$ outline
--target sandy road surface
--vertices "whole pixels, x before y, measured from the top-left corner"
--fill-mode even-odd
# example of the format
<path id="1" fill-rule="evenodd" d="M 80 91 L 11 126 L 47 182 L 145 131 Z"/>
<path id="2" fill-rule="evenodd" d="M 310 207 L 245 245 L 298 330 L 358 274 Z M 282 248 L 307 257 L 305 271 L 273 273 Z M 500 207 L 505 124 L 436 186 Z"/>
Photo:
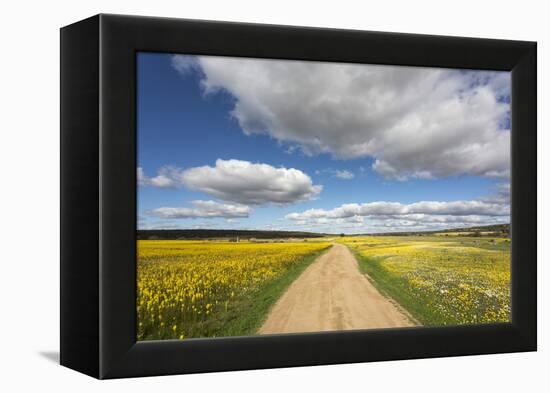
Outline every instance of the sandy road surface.
<path id="1" fill-rule="evenodd" d="M 348 248 L 340 244 L 334 244 L 332 248 L 306 269 L 292 284 L 274 306 L 258 333 L 263 334 L 305 332 L 414 326 L 411 320 L 393 303 L 383 296 L 379 292 L 358 269 L 357 261 Z"/>

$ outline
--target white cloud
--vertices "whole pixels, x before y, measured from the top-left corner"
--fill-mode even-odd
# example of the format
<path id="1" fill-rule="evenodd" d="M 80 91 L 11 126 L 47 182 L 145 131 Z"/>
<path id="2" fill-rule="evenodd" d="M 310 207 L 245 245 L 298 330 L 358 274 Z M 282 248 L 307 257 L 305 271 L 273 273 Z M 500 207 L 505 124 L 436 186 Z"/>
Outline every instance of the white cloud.
<path id="1" fill-rule="evenodd" d="M 150 186 L 162 188 L 173 188 L 178 186 L 178 180 L 177 182 L 178 173 L 178 169 L 170 166 L 166 166 L 161 168 L 158 173 L 156 177 L 150 177 L 146 176 L 142 168 L 140 167 L 137 168 L 137 176 L 138 184 L 142 186 Z"/>
<path id="2" fill-rule="evenodd" d="M 193 206 L 192 208 L 184 207 L 163 207 L 154 209 L 148 212 L 149 215 L 166 219 L 173 219 L 190 218 L 194 219 L 199 218 L 224 218 L 229 219 L 240 218 L 244 218 L 248 217 L 250 213 L 250 209 L 248 206 L 228 204 L 223 204 L 213 201 L 196 200 L 191 202 Z"/>
<path id="3" fill-rule="evenodd" d="M 138 167 L 138 180 L 141 175 L 140 184 L 161 187 L 179 187 L 184 186 L 190 189 L 203 192 L 222 200 L 249 205 L 259 205 L 272 203 L 283 205 L 314 199 L 322 191 L 322 186 L 314 185 L 310 177 L 298 169 L 281 167 L 277 168 L 270 165 L 239 160 L 224 160 L 218 159 L 214 167 L 208 166 L 195 167 L 184 170 L 172 167 L 163 167 L 155 178 L 147 178 Z"/>
<path id="4" fill-rule="evenodd" d="M 354 174 L 352 172 L 345 170 L 336 170 L 335 174 L 334 175 L 335 177 L 346 180 L 349 180 L 354 178 Z"/>
<path id="5" fill-rule="evenodd" d="M 200 66 L 196 57 L 190 56 L 181 56 L 172 56 L 171 61 L 173 68 L 183 75 L 187 74 L 195 70 L 200 70 Z"/>
<path id="6" fill-rule="evenodd" d="M 509 115 L 510 74 L 506 72 L 464 71 L 429 68 L 328 63 L 201 56 L 192 57 L 178 55 L 173 57 L 174 67 L 182 73 L 199 70 L 204 94 L 213 94 L 221 90 L 228 92 L 236 98 L 232 113 L 245 134 L 267 134 L 288 146 L 290 152 L 298 147 L 307 155 L 327 153 L 338 159 L 349 159 L 369 157 L 375 159 L 373 169 L 385 177 L 402 180 L 410 178 L 429 178 L 465 174 L 508 177 L 510 168 L 510 130 L 506 120 Z"/>
<path id="7" fill-rule="evenodd" d="M 345 204 L 332 210 L 316 209 L 310 209 L 300 213 L 291 213 L 285 216 L 286 219 L 300 221 L 323 218 L 336 219 L 360 216 L 367 217 L 375 216 L 386 217 L 401 217 L 420 219 L 425 219 L 429 216 L 509 216 L 509 206 L 497 203 L 492 203 L 472 200 L 474 201 L 455 201 L 449 202 L 425 201 L 409 204 L 402 204 L 398 202 L 375 202 L 360 204 Z"/>
<path id="8" fill-rule="evenodd" d="M 432 216 L 426 215 L 422 217 L 418 216 L 367 216 L 359 218 L 355 217 L 331 219 L 326 218 L 312 219 L 300 221 L 293 221 L 292 227 L 296 230 L 305 230 L 324 233 L 370 233 L 420 231 L 436 230 L 498 224 L 505 223 L 509 223 L 509 217 L 503 216 L 440 216 Z"/>
<path id="9" fill-rule="evenodd" d="M 360 204 L 345 204 L 330 210 L 322 209 L 312 209 L 288 214 L 284 217 L 298 227 L 307 227 L 311 230 L 334 232 L 342 231 L 351 232 L 383 232 L 432 230 L 506 223 L 510 221 L 510 206 L 506 200 L 486 198 L 482 200 L 460 201 L 425 201 L 408 204 L 382 201 Z"/>
<path id="10" fill-rule="evenodd" d="M 217 160 L 215 167 L 205 166 L 188 169 L 182 172 L 181 177 L 183 184 L 189 188 L 207 193 L 223 200 L 252 205 L 258 205 L 270 203 L 281 204 L 288 204 L 313 199 L 321 192 L 322 186 L 314 184 L 308 175 L 297 169 L 280 167 L 276 168 L 270 165 L 238 160 Z"/>

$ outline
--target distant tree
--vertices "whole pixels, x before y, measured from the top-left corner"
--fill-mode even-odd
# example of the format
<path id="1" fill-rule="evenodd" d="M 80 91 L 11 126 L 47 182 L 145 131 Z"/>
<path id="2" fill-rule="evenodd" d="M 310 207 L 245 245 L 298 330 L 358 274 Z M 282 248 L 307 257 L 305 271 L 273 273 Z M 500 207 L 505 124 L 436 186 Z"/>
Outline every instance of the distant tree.
<path id="1" fill-rule="evenodd" d="M 344 237 L 345 235 L 346 234 L 342 233 L 341 232 L 340 237 Z"/>

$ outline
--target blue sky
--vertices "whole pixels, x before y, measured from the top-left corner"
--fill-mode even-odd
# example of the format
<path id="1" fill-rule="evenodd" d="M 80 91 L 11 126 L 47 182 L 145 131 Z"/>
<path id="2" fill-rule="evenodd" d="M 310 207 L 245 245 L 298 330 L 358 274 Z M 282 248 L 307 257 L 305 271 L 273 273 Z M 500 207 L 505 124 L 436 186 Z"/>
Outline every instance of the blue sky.
<path id="1" fill-rule="evenodd" d="M 504 222 L 508 222 L 509 157 L 504 153 L 509 146 L 509 91 L 504 73 L 459 72 L 423 69 L 413 71 L 406 80 L 408 69 L 393 67 L 383 68 L 365 65 L 349 68 L 331 64 L 181 56 L 166 54 L 138 53 L 138 206 L 139 228 L 236 228 L 302 230 L 351 233 L 423 230 Z M 405 99 L 416 89 L 410 80 L 439 91 L 433 99 Z M 448 112 L 473 120 L 469 123 L 449 117 Z M 365 95 L 356 87 L 363 82 Z M 346 113 L 339 122 L 339 113 Z M 302 81 L 312 75 L 312 81 Z"/>

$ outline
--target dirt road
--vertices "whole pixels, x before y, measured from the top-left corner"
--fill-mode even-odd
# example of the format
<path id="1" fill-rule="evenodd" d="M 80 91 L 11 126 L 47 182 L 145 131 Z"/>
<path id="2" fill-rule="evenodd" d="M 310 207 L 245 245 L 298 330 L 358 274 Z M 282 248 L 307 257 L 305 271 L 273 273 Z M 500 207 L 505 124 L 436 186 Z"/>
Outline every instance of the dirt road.
<path id="1" fill-rule="evenodd" d="M 340 244 L 334 244 L 332 248 L 306 269 L 276 303 L 259 332 L 261 334 L 307 332 L 413 326 L 414 324 L 396 305 L 382 295 L 378 291 L 358 269 L 357 261 L 348 248 Z"/>

